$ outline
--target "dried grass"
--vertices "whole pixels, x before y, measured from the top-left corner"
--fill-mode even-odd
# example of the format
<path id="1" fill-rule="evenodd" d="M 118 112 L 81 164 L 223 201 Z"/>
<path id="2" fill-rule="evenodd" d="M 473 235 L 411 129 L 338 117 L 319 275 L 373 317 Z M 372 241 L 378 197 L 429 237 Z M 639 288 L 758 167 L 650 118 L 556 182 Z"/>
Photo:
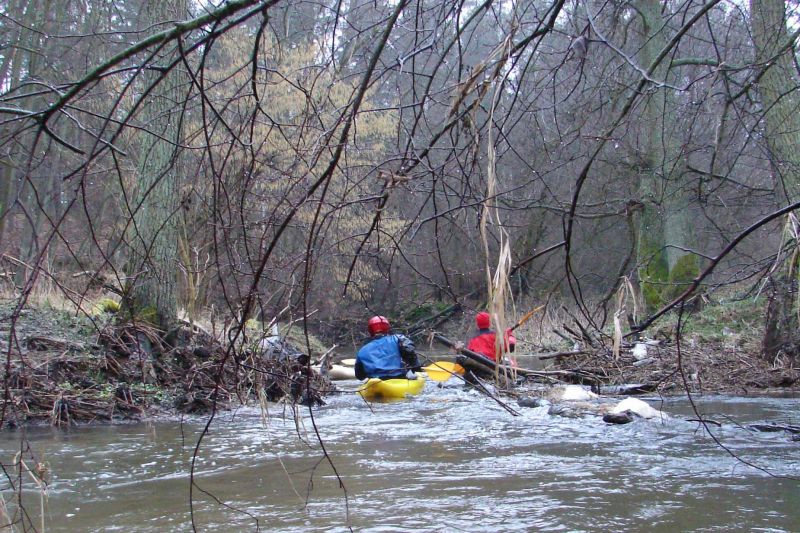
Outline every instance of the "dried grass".
<path id="1" fill-rule="evenodd" d="M 489 311 L 492 323 L 497 333 L 495 337 L 495 353 L 499 354 L 497 362 L 503 364 L 507 345 L 505 332 L 509 326 L 505 315 L 509 305 L 513 308 L 513 294 L 508 280 L 512 265 L 510 238 L 505 228 L 495 201 L 498 185 L 496 170 L 496 154 L 493 135 L 493 128 L 489 128 L 489 136 L 487 144 L 488 158 L 486 200 L 483 205 L 480 222 L 480 233 L 484 249 L 486 274 L 489 300 Z M 498 255 L 494 272 L 491 267 L 491 254 L 489 244 L 489 225 L 494 227 L 499 244 Z M 502 366 L 497 364 L 494 378 L 498 384 L 508 379 L 515 380 L 516 376 L 512 369 L 510 376 L 500 375 Z M 501 84 L 495 86 L 495 92 L 490 113 L 490 125 L 498 101 Z"/>
<path id="2" fill-rule="evenodd" d="M 635 289 L 629 278 L 623 277 L 617 292 L 615 300 L 616 302 L 616 308 L 613 317 L 613 338 L 612 353 L 615 360 L 619 359 L 623 336 L 623 331 L 622 320 L 627 314 L 627 303 L 630 302 L 632 309 L 632 316 L 635 323 L 638 318 L 638 308 Z"/>

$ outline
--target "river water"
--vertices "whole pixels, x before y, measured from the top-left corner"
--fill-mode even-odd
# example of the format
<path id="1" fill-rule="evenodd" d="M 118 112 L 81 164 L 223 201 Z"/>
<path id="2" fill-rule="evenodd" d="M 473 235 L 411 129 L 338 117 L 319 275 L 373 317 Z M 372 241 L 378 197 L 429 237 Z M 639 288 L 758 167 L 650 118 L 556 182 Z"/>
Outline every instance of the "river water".
<path id="1" fill-rule="evenodd" d="M 44 507 L 46 532 L 102 531 L 155 532 L 191 530 L 193 520 L 197 531 L 363 531 L 383 532 L 406 531 L 800 531 L 800 445 L 785 432 L 761 433 L 746 429 L 752 423 L 799 424 L 800 400 L 796 398 L 699 397 L 695 399 L 703 415 L 723 424 L 710 435 L 689 418 L 696 418 L 686 398 L 647 400 L 672 416 L 666 423 L 643 420 L 620 426 L 605 424 L 594 414 L 576 418 L 549 415 L 547 407 L 523 408 L 511 403 L 521 414 L 513 417 L 492 400 L 450 381 L 442 388 L 429 381 L 423 395 L 403 402 L 368 405 L 353 393 L 331 397 L 327 406 L 314 409 L 313 421 L 305 408 L 297 422 L 282 405 L 271 405 L 265 424 L 260 409 L 248 408 L 218 415 L 198 448 L 191 511 L 189 467 L 205 418 L 187 418 L 180 421 L 57 430 L 47 428 L 29 429 L 24 435 L 40 460 L 50 464 L 51 478 Z M 24 434 L 18 431 L 0 433 L 0 452 L 6 465 L 10 464 Z M 26 510 L 39 525 L 40 498 L 34 490 L 25 494 Z M 326 460 L 314 431 L 315 426 L 338 475 Z M 342 386 L 355 388 L 356 382 L 343 382 Z"/>

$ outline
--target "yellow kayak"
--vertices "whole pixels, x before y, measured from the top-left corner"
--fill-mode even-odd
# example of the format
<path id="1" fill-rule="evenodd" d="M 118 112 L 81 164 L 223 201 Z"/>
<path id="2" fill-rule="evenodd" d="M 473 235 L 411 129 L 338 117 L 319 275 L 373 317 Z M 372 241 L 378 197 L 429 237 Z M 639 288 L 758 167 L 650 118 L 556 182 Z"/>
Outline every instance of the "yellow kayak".
<path id="1" fill-rule="evenodd" d="M 416 379 L 411 380 L 405 379 L 393 379 L 383 380 L 375 378 L 368 379 L 357 391 L 365 400 L 396 399 L 403 399 L 418 394 L 423 390 L 425 383 L 425 379 L 418 375 Z"/>

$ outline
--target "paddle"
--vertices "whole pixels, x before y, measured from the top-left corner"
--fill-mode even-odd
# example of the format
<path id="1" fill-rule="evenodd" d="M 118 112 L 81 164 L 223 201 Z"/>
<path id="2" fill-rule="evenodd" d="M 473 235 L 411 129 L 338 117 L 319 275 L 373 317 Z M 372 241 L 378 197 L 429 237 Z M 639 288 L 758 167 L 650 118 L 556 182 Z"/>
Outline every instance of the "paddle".
<path id="1" fill-rule="evenodd" d="M 515 325 L 510 328 L 510 331 L 513 331 L 523 325 L 528 320 L 537 312 L 542 309 L 546 307 L 546 303 L 535 308 L 524 315 Z"/>
<path id="2" fill-rule="evenodd" d="M 445 382 L 455 375 L 463 375 L 465 371 L 463 367 L 457 363 L 445 361 L 439 361 L 425 367 L 422 367 L 422 369 L 432 381 L 441 382 Z"/>

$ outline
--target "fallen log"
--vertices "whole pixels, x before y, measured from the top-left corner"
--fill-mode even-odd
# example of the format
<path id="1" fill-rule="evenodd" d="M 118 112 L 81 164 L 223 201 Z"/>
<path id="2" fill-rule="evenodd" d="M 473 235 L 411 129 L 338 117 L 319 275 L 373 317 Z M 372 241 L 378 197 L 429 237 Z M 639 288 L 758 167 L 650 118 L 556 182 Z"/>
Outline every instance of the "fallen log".
<path id="1" fill-rule="evenodd" d="M 614 395 L 627 396 L 651 393 L 657 389 L 657 383 L 639 383 L 635 384 L 625 384 L 609 386 L 603 386 L 599 388 L 600 394 L 607 395 Z"/>
<path id="2" fill-rule="evenodd" d="M 527 369 L 514 367 L 507 365 L 498 365 L 493 361 L 484 356 L 465 347 L 460 347 L 457 343 L 438 333 L 432 332 L 433 338 L 448 347 L 454 349 L 481 367 L 485 368 L 487 372 L 494 373 L 498 366 L 500 371 L 510 372 L 514 372 L 522 376 L 535 375 L 537 372 Z"/>
<path id="3" fill-rule="evenodd" d="M 782 425 L 771 423 L 773 424 L 752 424 L 748 427 L 756 431 L 763 432 L 774 432 L 785 431 L 794 434 L 800 434 L 800 426 L 790 425 Z"/>
<path id="4" fill-rule="evenodd" d="M 526 357 L 534 358 L 540 360 L 545 360 L 562 358 L 571 356 L 584 355 L 588 354 L 589 352 L 585 350 L 577 350 L 573 351 L 549 352 L 538 354 L 525 354 Z M 522 358 L 522 353 L 518 356 Z"/>
<path id="5" fill-rule="evenodd" d="M 582 371 L 557 370 L 547 371 L 539 371 L 505 365 L 498 365 L 493 361 L 476 352 L 460 346 L 457 343 L 438 333 L 432 332 L 433 338 L 443 344 L 456 350 L 470 360 L 478 369 L 488 373 L 493 373 L 498 370 L 507 374 L 514 372 L 518 375 L 525 377 L 558 378 L 562 377 L 575 379 L 581 382 L 587 382 L 595 384 L 599 383 L 600 379 L 595 375 Z"/>

